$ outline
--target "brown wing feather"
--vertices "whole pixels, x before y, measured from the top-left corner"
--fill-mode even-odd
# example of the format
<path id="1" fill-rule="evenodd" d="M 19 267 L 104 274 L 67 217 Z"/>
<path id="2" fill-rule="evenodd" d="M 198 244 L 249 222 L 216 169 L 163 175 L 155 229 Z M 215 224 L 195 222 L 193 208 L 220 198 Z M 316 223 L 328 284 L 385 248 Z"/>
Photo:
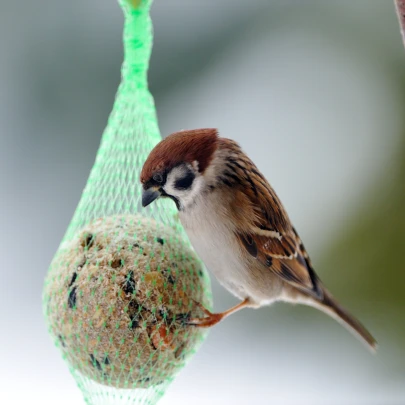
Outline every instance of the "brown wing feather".
<path id="1" fill-rule="evenodd" d="M 302 252 L 298 242 L 295 236 L 282 234 L 280 239 L 273 237 L 249 233 L 250 234 L 237 234 L 241 244 L 247 252 L 258 260 L 271 271 L 296 288 L 318 299 L 322 299 L 322 291 L 319 287 L 318 279 L 307 258 L 305 258 L 306 254 Z"/>
<path id="2" fill-rule="evenodd" d="M 298 234 L 291 224 L 286 212 L 274 191 L 253 163 L 239 148 L 235 142 L 225 140 L 220 143 L 230 151 L 230 158 L 227 164 L 227 170 L 223 173 L 227 181 L 232 185 L 234 192 L 233 199 L 230 203 L 230 214 L 232 218 L 239 226 L 236 235 L 242 249 L 249 255 L 253 257 L 286 282 L 292 289 L 288 292 L 298 297 L 302 294 L 313 297 L 315 306 L 341 322 L 361 338 L 374 350 L 377 344 L 375 339 L 366 328 L 334 299 L 318 278 L 314 271 L 308 254 Z M 235 177 L 240 181 L 234 182 Z"/>
<path id="3" fill-rule="evenodd" d="M 227 165 L 227 170 L 224 174 L 232 182 L 232 176 L 245 180 L 233 185 L 235 193 L 232 210 L 235 216 L 238 216 L 238 223 L 243 225 L 244 231 L 236 234 L 243 249 L 284 280 L 301 291 L 322 300 L 322 290 L 318 284 L 318 279 L 313 269 L 308 255 L 296 231 L 292 226 L 287 214 L 280 200 L 270 185 L 254 164 L 246 155 L 242 155 L 237 144 L 227 140 L 226 148 L 238 155 L 238 159 L 232 159 L 232 153 Z M 251 187 L 246 187 L 247 183 Z"/>

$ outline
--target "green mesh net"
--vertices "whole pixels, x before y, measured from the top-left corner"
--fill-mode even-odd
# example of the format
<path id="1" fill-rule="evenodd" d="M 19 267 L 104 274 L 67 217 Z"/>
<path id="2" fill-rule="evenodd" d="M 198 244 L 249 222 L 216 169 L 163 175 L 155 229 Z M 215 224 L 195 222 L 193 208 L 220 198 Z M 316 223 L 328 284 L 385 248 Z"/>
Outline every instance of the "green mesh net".
<path id="1" fill-rule="evenodd" d="M 45 282 L 43 296 L 44 313 L 50 333 L 89 404 L 154 404 L 164 393 L 168 385 L 187 362 L 206 336 L 206 330 L 186 325 L 187 317 L 203 317 L 198 302 L 208 308 L 212 308 L 210 282 L 206 271 L 192 249 L 178 220 L 175 205 L 169 201 L 161 201 L 147 209 L 141 208 L 140 170 L 150 151 L 160 139 L 153 99 L 147 88 L 147 71 L 152 45 L 152 27 L 149 15 L 151 0 L 119 0 L 125 16 L 124 37 L 124 59 L 121 84 L 90 175 L 75 213 L 50 267 Z"/>

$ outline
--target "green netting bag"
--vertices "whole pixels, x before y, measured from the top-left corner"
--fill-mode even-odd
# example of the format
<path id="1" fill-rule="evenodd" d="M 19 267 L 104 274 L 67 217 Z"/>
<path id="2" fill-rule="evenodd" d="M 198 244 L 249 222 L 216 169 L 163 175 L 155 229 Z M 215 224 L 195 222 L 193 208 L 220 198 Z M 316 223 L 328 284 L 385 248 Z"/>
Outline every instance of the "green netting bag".
<path id="1" fill-rule="evenodd" d="M 192 249 L 178 220 L 173 203 L 162 201 L 148 209 L 141 208 L 141 187 L 139 183 L 139 173 L 148 154 L 160 139 L 153 99 L 147 88 L 147 72 L 152 44 L 152 28 L 149 11 L 152 0 L 119 0 L 125 15 L 124 38 L 125 59 L 122 68 L 122 78 L 111 115 L 101 141 L 95 162 L 75 213 L 49 269 L 43 292 L 43 308 L 49 331 L 89 404 L 154 404 L 164 393 L 168 385 L 187 362 L 206 336 L 206 330 L 186 325 L 188 317 L 204 317 L 197 303 L 212 308 L 209 276 Z"/>

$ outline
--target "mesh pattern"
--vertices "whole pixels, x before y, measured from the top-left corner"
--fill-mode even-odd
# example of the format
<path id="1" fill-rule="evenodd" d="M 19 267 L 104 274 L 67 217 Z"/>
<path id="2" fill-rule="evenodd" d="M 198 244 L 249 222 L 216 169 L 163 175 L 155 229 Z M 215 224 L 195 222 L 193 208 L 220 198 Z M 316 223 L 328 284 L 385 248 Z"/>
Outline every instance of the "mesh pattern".
<path id="1" fill-rule="evenodd" d="M 75 213 L 51 264 L 45 282 L 43 296 L 43 308 L 49 331 L 89 404 L 154 404 L 164 393 L 168 385 L 197 349 L 207 334 L 204 330 L 186 325 L 185 321 L 190 317 L 203 317 L 198 302 L 208 308 L 212 307 L 209 276 L 191 248 L 177 217 L 176 209 L 171 202 L 159 201 L 148 209 L 141 208 L 140 170 L 149 152 L 160 139 L 153 99 L 147 88 L 147 72 L 152 44 L 152 29 L 149 11 L 151 0 L 119 0 L 125 15 L 124 40 L 124 59 L 121 84 L 90 175 Z"/>

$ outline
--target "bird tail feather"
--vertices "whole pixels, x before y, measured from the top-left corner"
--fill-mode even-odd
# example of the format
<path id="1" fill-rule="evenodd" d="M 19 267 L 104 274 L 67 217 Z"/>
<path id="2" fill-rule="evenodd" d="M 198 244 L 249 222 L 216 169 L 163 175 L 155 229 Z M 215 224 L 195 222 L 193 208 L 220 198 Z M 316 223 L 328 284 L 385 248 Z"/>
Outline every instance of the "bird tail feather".
<path id="1" fill-rule="evenodd" d="M 320 294 L 319 299 L 312 296 L 289 286 L 285 288 L 282 300 L 287 302 L 303 304 L 314 307 L 330 316 L 337 321 L 356 336 L 361 341 L 374 353 L 377 351 L 377 341 L 361 322 L 342 306 L 338 302 L 326 288 L 318 281 L 318 286 Z"/>
<path id="2" fill-rule="evenodd" d="M 356 318 L 347 310 L 339 304 L 329 291 L 325 288 L 323 288 L 323 300 L 319 302 L 319 308 L 321 310 L 335 319 L 344 326 L 367 345 L 374 353 L 377 349 L 377 341 L 361 322 Z"/>

